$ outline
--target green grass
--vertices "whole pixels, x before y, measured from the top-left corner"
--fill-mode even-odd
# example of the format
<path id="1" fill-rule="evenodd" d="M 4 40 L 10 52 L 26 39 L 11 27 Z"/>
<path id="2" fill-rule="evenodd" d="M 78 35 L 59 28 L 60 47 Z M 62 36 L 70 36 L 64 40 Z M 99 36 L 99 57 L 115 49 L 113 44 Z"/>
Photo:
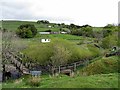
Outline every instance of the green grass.
<path id="1" fill-rule="evenodd" d="M 99 74 L 103 73 L 101 74 L 109 73 L 113 73 L 118 72 L 118 57 L 117 56 L 113 56 L 111 57 L 104 57 L 95 61 L 91 63 L 86 67 L 84 67 L 81 71 L 82 74 L 89 75 Z"/>
<path id="2" fill-rule="evenodd" d="M 101 54 L 101 50 L 100 50 L 94 46 L 93 45 L 89 46 L 91 45 L 87 45 L 79 46 L 72 42 L 71 41 L 59 38 L 55 39 L 57 38 L 52 38 L 51 42 L 49 43 L 41 43 L 40 40 L 38 42 L 36 38 L 36 40 L 29 40 L 30 42 L 28 48 L 27 48 L 24 50 L 22 52 L 33 60 L 37 60 L 35 61 L 41 64 L 46 64 L 50 59 L 53 55 L 54 47 L 56 44 L 65 48 L 71 53 L 71 55 L 68 61 L 66 62 L 69 63 L 82 60 L 86 59 L 93 58 Z M 72 36 L 71 34 L 70 36 Z M 26 62 L 26 59 L 25 60 Z"/>
<path id="3" fill-rule="evenodd" d="M 47 35 L 51 38 L 60 38 L 70 40 L 83 40 L 83 37 L 82 36 L 78 36 L 67 34 L 50 34 L 52 35 Z"/>
<path id="4" fill-rule="evenodd" d="M 53 26 L 54 24 L 53 23 L 47 24 L 37 24 L 36 22 L 28 21 L 2 21 L 2 27 L 9 30 L 13 31 L 17 30 L 18 27 L 23 24 L 34 24 L 38 31 L 38 32 L 41 31 L 45 31 L 51 29 L 49 30 L 55 31 L 59 31 L 60 26 L 59 28 L 59 26 L 55 26 L 51 28 L 48 28 L 49 25 Z M 1 22 L 1 21 L 0 20 L 0 22 Z"/>
<path id="5" fill-rule="evenodd" d="M 83 44 L 85 42 L 91 42 L 95 39 L 94 38 L 86 37 L 86 38 L 82 36 L 78 36 L 67 34 L 51 34 L 49 35 L 39 35 L 36 37 L 43 38 L 50 38 L 51 40 L 56 38 L 61 39 L 70 40 L 68 41 L 72 42 L 76 44 L 80 43 Z"/>
<path id="6" fill-rule="evenodd" d="M 61 76 L 55 77 L 51 77 L 50 79 L 50 77 L 46 75 L 47 76 L 41 76 L 40 79 L 41 77 L 41 82 L 40 82 L 38 87 L 36 88 L 118 88 L 118 74 L 116 73 L 111 73 L 109 74 L 101 74 L 97 75 L 85 76 L 76 75 L 75 77 L 71 77 L 63 75 Z M 17 80 L 12 81 L 8 81 L 5 83 L 3 83 L 3 88 L 30 88 L 33 86 L 27 85 L 26 86 L 26 82 L 27 78 L 23 79 L 22 78 Z"/>

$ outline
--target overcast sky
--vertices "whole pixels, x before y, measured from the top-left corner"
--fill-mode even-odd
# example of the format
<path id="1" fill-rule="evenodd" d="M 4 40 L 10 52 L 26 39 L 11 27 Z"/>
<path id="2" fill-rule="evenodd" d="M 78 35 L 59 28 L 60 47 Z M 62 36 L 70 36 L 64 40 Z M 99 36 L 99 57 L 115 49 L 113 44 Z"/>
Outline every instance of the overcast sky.
<path id="1" fill-rule="evenodd" d="M 117 24 L 118 22 L 118 1 L 120 0 L 0 0 L 0 13 L 3 13 L 0 15 L 0 19 L 19 20 L 49 20 L 50 22 L 63 23 L 69 24 L 72 23 L 79 25 L 90 24 L 88 25 L 97 26 L 105 26 L 105 25 L 110 23 L 113 24 L 113 23 Z"/>

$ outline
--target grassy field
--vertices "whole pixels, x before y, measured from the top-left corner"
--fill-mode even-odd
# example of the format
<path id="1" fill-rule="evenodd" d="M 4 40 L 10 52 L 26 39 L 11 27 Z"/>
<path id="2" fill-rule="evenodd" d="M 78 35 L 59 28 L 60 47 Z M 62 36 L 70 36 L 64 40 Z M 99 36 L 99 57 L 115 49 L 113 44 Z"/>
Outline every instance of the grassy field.
<path id="1" fill-rule="evenodd" d="M 13 31 L 17 30 L 18 27 L 23 24 L 34 24 L 38 31 L 42 31 L 49 30 L 49 29 L 53 31 L 59 31 L 59 27 L 57 26 L 56 26 L 53 24 L 52 23 L 48 24 L 37 24 L 37 22 L 25 21 L 2 21 L 2 27 L 9 30 Z M 52 26 L 54 25 L 54 26 L 55 27 L 48 28 L 49 25 Z"/>
<path id="2" fill-rule="evenodd" d="M 118 74 L 116 73 L 112 73 L 108 74 L 103 74 L 95 75 L 87 76 L 83 76 L 77 75 L 73 77 L 66 76 L 64 75 L 63 77 L 63 75 L 56 77 L 50 77 L 46 75 L 44 75 L 40 77 L 40 81 L 38 87 L 36 88 L 118 88 Z M 29 78 L 24 77 L 22 78 L 17 80 L 7 81 L 7 82 L 2 84 L 2 87 L 5 88 L 30 88 L 35 86 L 26 85 L 28 84 L 26 83 L 28 79 Z"/>
<path id="3" fill-rule="evenodd" d="M 42 31 L 49 30 L 49 29 L 53 31 L 59 31 L 60 30 L 60 26 L 53 24 L 55 23 L 45 24 L 37 24 L 37 22 L 29 21 L 2 21 L 2 25 L 4 29 L 5 28 L 9 30 L 15 31 L 20 25 L 25 24 L 34 24 L 38 31 Z M 99 31 L 103 29 L 103 27 L 93 27 L 94 32 L 95 31 Z M 63 28 L 65 30 L 69 30 L 67 28 Z M 53 27 L 49 28 L 48 27 L 49 25 Z M 0 22 L 1 24 L 1 20 Z"/>
<path id="4" fill-rule="evenodd" d="M 95 38 L 93 38 L 82 36 L 78 36 L 67 34 L 56 34 L 44 35 L 40 35 L 38 32 L 37 34 L 34 38 L 30 38 L 22 39 L 20 37 L 20 42 L 15 42 L 17 43 L 16 46 L 28 46 L 27 48 L 21 51 L 21 52 L 25 54 L 33 60 L 36 60 L 33 62 L 37 62 L 44 65 L 44 64 L 48 63 L 48 60 L 50 60 L 54 53 L 53 51 L 55 48 L 54 46 L 58 45 L 60 48 L 61 46 L 66 49 L 65 50 L 69 51 L 71 55 L 67 62 L 68 63 L 70 63 L 78 61 L 85 59 L 93 59 L 92 62 L 87 65 L 81 68 L 78 68 L 75 75 L 72 77 L 71 77 L 64 75 L 60 75 L 55 77 L 51 77 L 48 75 L 43 75 L 37 79 L 41 81 L 38 82 L 38 88 L 117 88 L 118 86 L 118 75 L 117 71 L 118 67 L 118 60 L 116 56 L 111 57 L 107 58 L 103 56 L 104 51 L 106 51 L 106 50 L 102 48 L 102 49 L 95 46 Z M 43 31 L 51 29 L 53 31 L 58 31 L 60 30 L 60 26 L 57 25 L 52 23 L 48 24 L 37 24 L 36 22 L 20 21 L 2 21 L 3 28 L 5 28 L 9 30 L 14 31 L 21 25 L 24 24 L 34 24 L 38 31 Z M 20 79 L 14 80 L 9 80 L 3 83 L 3 88 L 29 88 L 34 87 L 27 83 L 31 78 L 26 76 L 22 76 Z M 44 38 L 51 39 L 51 42 L 49 43 L 43 43 L 39 42 Z M 104 29 L 101 27 L 93 27 L 94 32 L 95 31 L 100 31 Z M 53 27 L 49 28 L 48 27 L 49 25 Z M 94 59 L 97 57 L 99 59 Z M 25 61 L 27 61 L 26 58 Z"/>

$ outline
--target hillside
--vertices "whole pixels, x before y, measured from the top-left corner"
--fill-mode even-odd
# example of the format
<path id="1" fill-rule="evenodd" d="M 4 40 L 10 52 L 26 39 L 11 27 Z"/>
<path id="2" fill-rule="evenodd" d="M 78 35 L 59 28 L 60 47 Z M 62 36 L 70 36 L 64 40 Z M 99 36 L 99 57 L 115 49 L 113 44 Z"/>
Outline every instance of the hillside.
<path id="1" fill-rule="evenodd" d="M 14 31 L 21 25 L 24 24 L 34 24 L 35 26 L 38 30 L 38 31 L 42 31 L 49 30 L 49 29 L 53 31 L 59 31 L 61 27 L 57 24 L 56 23 L 42 24 L 40 23 L 39 25 L 37 22 L 31 21 L 21 21 L 7 20 L 9 21 L 5 20 L 3 21 L 2 22 L 2 27 L 9 30 Z M 103 27 L 93 27 L 94 32 L 95 31 L 99 31 L 103 29 Z M 68 29 L 66 28 L 62 28 L 66 30 Z M 47 26 L 51 26 L 51 28 L 50 28 Z M 0 22 L 1 24 L 1 20 Z"/>
<path id="2" fill-rule="evenodd" d="M 6 79 L 7 80 L 3 82 L 3 88 L 24 88 L 28 87 L 28 88 L 32 87 L 47 88 L 117 88 L 118 86 L 118 59 L 116 55 L 110 57 L 106 57 L 106 55 L 119 49 L 117 45 L 117 30 L 115 26 L 105 28 L 103 27 L 92 27 L 88 25 L 79 26 L 72 24 L 73 25 L 68 25 L 52 23 L 41 23 L 25 21 L 3 21 L 2 24 L 4 29 L 7 29 L 8 31 L 3 30 L 3 44 L 5 48 L 3 48 L 3 55 L 4 55 L 3 59 L 5 63 L 4 66 L 8 61 L 5 60 L 9 60 L 8 56 L 13 58 L 10 59 L 16 61 L 13 63 L 9 62 L 10 63 L 22 71 L 22 67 L 23 65 L 28 69 L 28 73 L 31 74 L 30 71 L 42 71 L 42 73 L 40 77 L 31 77 L 31 75 L 23 75 L 19 78 L 15 80 L 13 80 L 10 76 L 10 79 Z M 36 33 L 34 37 L 17 37 L 20 35 L 14 33 L 21 24 L 33 24 L 37 29 L 33 29 Z M 66 34 L 58 33 L 54 34 L 51 32 L 53 34 L 43 34 L 37 33 L 40 31 L 52 30 L 53 31 L 62 31 L 62 29 L 71 31 Z M 26 34 L 31 35 L 32 32 L 28 29 L 31 29 L 30 27 L 22 25 L 23 28 L 19 28 L 18 31 L 24 32 L 19 34 L 23 35 Z M 71 70 L 68 77 L 66 73 L 60 73 L 65 70 Z M 42 40 L 48 40 L 51 42 L 42 42 Z M 13 31 L 14 32 L 9 32 L 9 31 Z M 30 32 L 26 32 L 26 31 L 30 31 Z M 19 66 L 18 62 L 20 62 Z M 7 75 L 5 76 L 8 78 Z M 8 53 L 5 52 L 7 51 Z M 8 71 L 3 71 L 6 72 Z"/>
<path id="3" fill-rule="evenodd" d="M 38 31 L 45 31 L 51 29 L 53 31 L 58 31 L 60 27 L 56 25 L 56 27 L 54 23 L 46 24 L 38 24 L 37 22 L 27 21 L 2 21 L 2 27 L 9 30 L 14 31 L 21 25 L 24 24 L 32 24 L 36 26 L 34 27 L 36 27 Z M 48 27 L 49 25 L 52 26 L 51 28 Z M 53 26 L 54 26 L 55 27 L 53 27 Z"/>
<path id="4" fill-rule="evenodd" d="M 114 56 L 110 57 L 106 58 L 108 57 L 104 57 L 95 61 L 91 63 L 87 66 L 82 69 L 81 72 L 86 75 L 102 74 L 113 73 L 119 72 L 118 71 L 118 57 Z"/>

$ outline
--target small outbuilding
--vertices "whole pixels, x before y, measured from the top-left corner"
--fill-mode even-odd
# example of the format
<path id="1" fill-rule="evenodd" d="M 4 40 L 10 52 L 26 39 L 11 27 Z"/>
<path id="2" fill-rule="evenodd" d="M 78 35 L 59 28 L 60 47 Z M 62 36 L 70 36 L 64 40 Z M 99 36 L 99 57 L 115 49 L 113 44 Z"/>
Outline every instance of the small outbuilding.
<path id="1" fill-rule="evenodd" d="M 61 34 L 67 34 L 67 32 L 62 31 Z"/>
<path id="2" fill-rule="evenodd" d="M 47 43 L 51 41 L 50 39 L 41 39 L 42 44 L 43 43 Z"/>

